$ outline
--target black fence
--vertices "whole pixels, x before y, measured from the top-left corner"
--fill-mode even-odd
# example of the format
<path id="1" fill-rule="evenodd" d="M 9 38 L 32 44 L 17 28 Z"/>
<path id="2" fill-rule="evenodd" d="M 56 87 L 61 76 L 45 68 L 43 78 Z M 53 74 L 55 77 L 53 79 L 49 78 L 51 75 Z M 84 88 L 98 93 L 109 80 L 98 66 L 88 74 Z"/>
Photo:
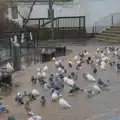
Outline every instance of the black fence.
<path id="1" fill-rule="evenodd" d="M 12 54 L 12 44 L 11 39 L 12 37 L 14 41 L 14 37 L 16 34 L 18 42 L 20 45 L 20 50 L 21 54 L 25 54 L 29 52 L 30 52 L 30 48 L 35 48 L 35 39 L 31 40 L 30 38 L 30 34 L 27 30 L 23 29 L 17 29 L 15 30 L 3 32 L 5 33 L 1 36 L 0 37 L 0 62 L 3 62 L 11 58 Z M 21 36 L 23 32 L 24 36 L 24 41 L 21 41 Z"/>
<path id="2" fill-rule="evenodd" d="M 20 48 L 21 54 L 25 54 L 30 52 L 31 50 L 35 49 L 40 46 L 42 40 L 48 40 L 52 38 L 51 25 L 51 20 L 47 18 L 39 18 L 37 19 L 29 19 L 28 23 L 26 27 L 27 28 L 19 28 L 14 30 L 3 32 L 5 33 L 1 36 L 0 37 L 0 62 L 5 60 L 11 58 L 12 54 L 11 42 L 10 38 L 13 38 L 15 34 L 16 35 L 18 39 L 18 43 L 20 44 Z M 84 42 L 87 40 L 83 38 L 86 38 L 85 20 L 85 17 L 83 16 L 78 16 L 76 17 L 61 17 L 55 18 L 53 19 L 54 33 L 54 38 L 57 39 L 61 40 L 63 43 L 64 38 L 82 38 L 82 39 L 78 39 L 81 41 L 79 42 Z M 22 32 L 24 35 L 24 42 L 21 41 L 21 36 Z M 32 32 L 33 40 L 30 39 L 30 32 Z M 33 49 L 30 49 L 31 48 Z"/>
<path id="3" fill-rule="evenodd" d="M 78 16 L 76 17 L 58 17 L 53 19 L 54 33 L 54 38 L 56 39 L 73 38 L 86 38 L 86 34 L 85 21 L 85 16 Z M 38 19 L 34 18 L 36 19 L 29 19 L 27 26 L 28 30 L 33 32 L 32 33 L 34 34 L 35 39 L 40 40 L 40 41 L 43 40 L 47 40 L 52 38 L 52 32 L 51 27 L 52 21 L 48 18 L 36 18 Z"/>

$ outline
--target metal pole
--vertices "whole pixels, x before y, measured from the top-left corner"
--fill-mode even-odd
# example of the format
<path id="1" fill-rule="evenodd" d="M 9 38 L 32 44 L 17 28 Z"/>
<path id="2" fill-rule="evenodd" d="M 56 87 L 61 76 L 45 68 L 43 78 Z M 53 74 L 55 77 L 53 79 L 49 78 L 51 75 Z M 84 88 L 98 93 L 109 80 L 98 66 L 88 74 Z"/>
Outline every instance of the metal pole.
<path id="1" fill-rule="evenodd" d="M 113 20 L 113 15 L 112 13 L 111 20 L 111 25 L 112 27 L 114 23 L 113 22 L 114 18 Z"/>
<path id="2" fill-rule="evenodd" d="M 50 15 L 51 23 L 51 27 L 52 39 L 53 41 L 55 39 L 54 34 L 54 21 L 53 8 L 52 10 L 53 4 L 53 0 L 49 0 L 49 7 Z"/>

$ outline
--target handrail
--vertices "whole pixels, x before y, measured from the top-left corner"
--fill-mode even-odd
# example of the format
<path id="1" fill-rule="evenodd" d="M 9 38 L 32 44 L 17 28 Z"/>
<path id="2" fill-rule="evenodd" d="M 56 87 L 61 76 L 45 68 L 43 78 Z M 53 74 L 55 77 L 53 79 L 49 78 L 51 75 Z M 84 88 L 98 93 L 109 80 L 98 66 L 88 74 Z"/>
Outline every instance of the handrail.
<path id="1" fill-rule="evenodd" d="M 102 20 L 112 15 L 114 13 L 112 13 L 108 15 L 95 22 L 93 25 L 94 25 L 98 23 Z"/>
<path id="2" fill-rule="evenodd" d="M 103 30 L 107 28 L 115 25 L 119 23 L 120 23 L 120 13 L 112 13 L 108 15 L 95 22 L 93 25 L 93 32 L 94 34 L 102 32 Z"/>
<path id="3" fill-rule="evenodd" d="M 36 21 L 38 22 L 34 24 L 34 27 L 38 26 L 36 27 L 38 28 L 43 28 L 51 23 L 51 22 L 50 18 L 30 18 L 29 21 Z M 53 22 L 55 23 L 56 22 L 55 26 L 56 24 L 57 26 L 57 20 L 62 19 L 67 19 L 74 18 L 72 19 L 76 18 L 80 18 L 78 17 L 82 18 L 83 17 L 84 18 L 86 16 L 68 16 L 66 17 L 57 17 L 53 18 Z M 40 24 L 42 20 L 43 21 L 44 21 L 44 23 Z M 26 27 L 29 26 L 33 26 L 31 25 L 26 25 Z M 46 21 L 43 20 L 48 20 Z"/>

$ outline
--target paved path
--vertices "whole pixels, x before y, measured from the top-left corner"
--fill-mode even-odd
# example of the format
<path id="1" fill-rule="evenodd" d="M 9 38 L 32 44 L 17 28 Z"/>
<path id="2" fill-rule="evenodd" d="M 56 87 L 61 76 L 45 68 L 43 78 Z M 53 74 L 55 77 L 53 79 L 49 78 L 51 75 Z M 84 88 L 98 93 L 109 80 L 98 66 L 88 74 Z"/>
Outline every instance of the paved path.
<path id="1" fill-rule="evenodd" d="M 30 81 L 30 77 L 33 75 L 36 75 L 36 68 L 38 67 L 42 68 L 45 64 L 47 64 L 49 68 L 49 73 L 54 73 L 55 69 L 54 66 L 54 62 L 49 62 L 44 64 L 40 64 L 40 63 L 35 65 L 33 64 L 29 67 L 27 68 L 23 71 L 18 72 L 13 75 L 14 81 L 14 83 L 19 83 L 21 86 L 16 89 L 14 89 L 12 94 L 10 96 L 6 97 L 4 101 L 3 101 L 7 106 L 10 111 L 10 115 L 14 115 L 16 118 L 16 120 L 27 120 L 27 117 L 24 110 L 22 106 L 17 106 L 14 100 L 15 94 L 19 91 L 23 92 L 25 90 L 30 91 L 35 88 L 36 89 L 40 92 L 40 96 L 44 95 L 47 99 L 47 105 L 43 108 L 41 107 L 40 102 L 40 98 L 39 98 L 31 104 L 32 110 L 37 114 L 42 116 L 44 120 L 106 120 L 114 115 L 116 115 L 120 113 L 119 104 L 120 106 L 120 91 L 119 76 L 116 76 L 115 68 L 111 69 L 109 68 L 105 71 L 98 70 L 98 74 L 96 77 L 96 79 L 100 77 L 104 80 L 108 80 L 108 79 L 114 83 L 115 82 L 118 84 L 114 84 L 109 87 L 110 91 L 103 91 L 98 95 L 90 99 L 87 99 L 85 95 L 82 93 L 80 93 L 75 96 L 68 96 L 69 87 L 67 86 L 66 85 L 62 93 L 65 100 L 69 101 L 67 102 L 72 106 L 70 109 L 62 110 L 58 103 L 52 103 L 51 100 L 51 96 L 48 92 L 43 90 L 38 83 L 36 85 L 32 85 Z M 93 53 L 97 46 L 91 46 L 93 45 L 85 46 L 77 46 L 69 45 L 68 48 L 69 49 L 73 50 L 73 53 L 65 57 L 61 57 L 57 59 L 64 59 L 64 63 L 67 68 L 68 68 L 67 64 L 70 59 L 80 52 L 83 52 L 85 48 L 92 53 Z M 84 64 L 82 68 L 83 69 L 79 71 L 77 85 L 84 88 L 84 87 L 88 87 L 92 83 L 85 82 L 82 76 L 83 73 L 92 73 L 91 67 L 85 64 Z M 6 115 L 7 114 L 4 113 L 0 114 L 0 120 L 4 120 L 6 119 Z M 68 72 L 69 73 L 75 70 L 75 65 L 74 67 L 70 69 L 69 67 Z"/>

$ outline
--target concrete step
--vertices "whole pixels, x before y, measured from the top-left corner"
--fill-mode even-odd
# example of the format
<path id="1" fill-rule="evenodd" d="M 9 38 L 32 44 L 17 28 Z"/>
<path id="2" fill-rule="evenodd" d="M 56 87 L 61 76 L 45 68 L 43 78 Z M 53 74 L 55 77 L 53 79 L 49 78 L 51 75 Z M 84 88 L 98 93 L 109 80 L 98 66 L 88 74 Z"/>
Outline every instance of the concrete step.
<path id="1" fill-rule="evenodd" d="M 120 41 L 120 37 L 111 36 L 99 35 L 94 36 L 97 38 L 107 39 Z"/>
<path id="2" fill-rule="evenodd" d="M 114 43 L 120 43 L 120 41 L 115 40 L 111 39 L 98 38 L 95 38 L 92 40 L 97 41 L 103 42 Z"/>
<path id="3" fill-rule="evenodd" d="M 111 28 L 120 28 L 120 24 L 118 25 L 111 26 Z"/>
<path id="4" fill-rule="evenodd" d="M 111 33 L 116 34 L 120 34 L 120 31 L 118 30 L 114 30 L 110 29 L 102 32 L 105 33 Z"/>
<path id="5" fill-rule="evenodd" d="M 109 27 L 111 28 L 106 28 L 106 30 L 114 30 L 117 31 L 115 30 L 120 31 L 120 27 Z"/>
<path id="6" fill-rule="evenodd" d="M 110 33 L 109 33 L 105 31 L 105 32 L 100 33 L 100 35 L 107 36 L 120 37 L 120 34 Z"/>

